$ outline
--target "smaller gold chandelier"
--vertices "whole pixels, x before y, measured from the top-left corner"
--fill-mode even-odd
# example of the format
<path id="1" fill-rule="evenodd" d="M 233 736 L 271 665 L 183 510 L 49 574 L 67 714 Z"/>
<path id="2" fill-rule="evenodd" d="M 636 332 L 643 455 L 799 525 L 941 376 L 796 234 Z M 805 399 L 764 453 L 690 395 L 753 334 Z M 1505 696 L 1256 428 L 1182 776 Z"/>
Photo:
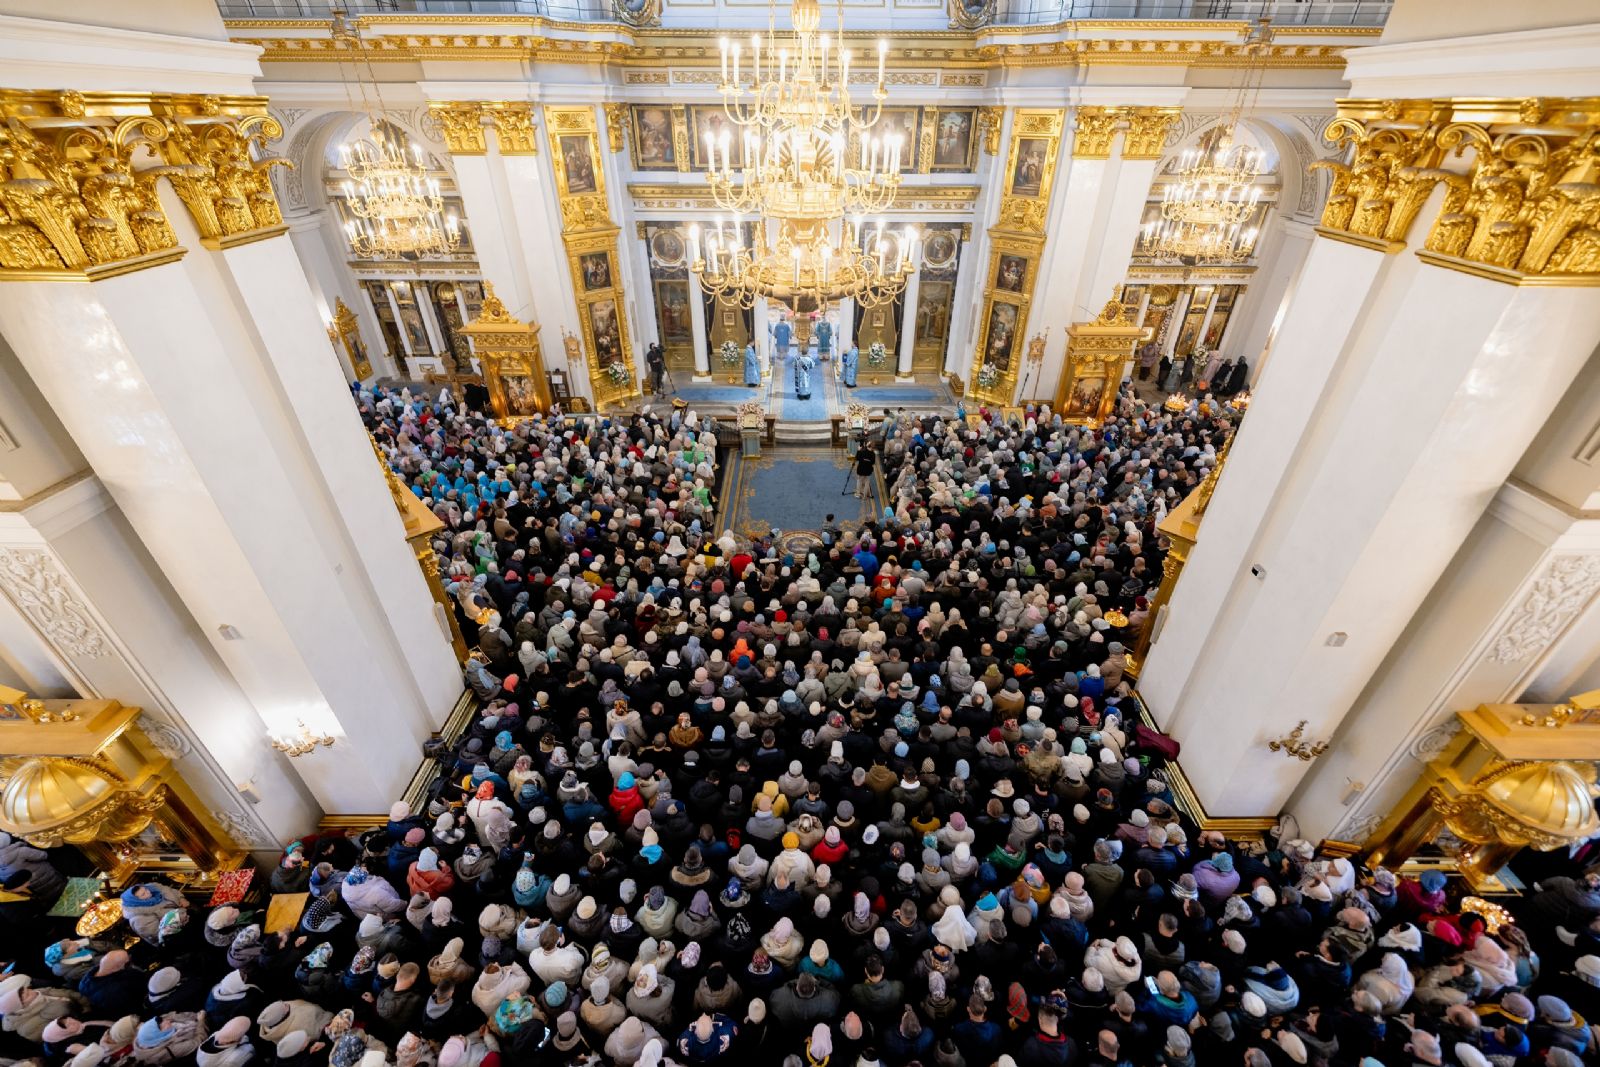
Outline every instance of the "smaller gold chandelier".
<path id="1" fill-rule="evenodd" d="M 1237 223 L 1226 225 L 1199 224 L 1169 219 L 1146 222 L 1140 233 L 1137 253 L 1154 259 L 1175 260 L 1191 264 L 1247 261 L 1252 254 L 1260 232 L 1256 226 Z"/>
<path id="2" fill-rule="evenodd" d="M 271 738 L 271 747 L 292 757 L 299 757 L 310 753 L 318 747 L 331 747 L 336 741 L 332 735 L 315 733 L 301 720 L 297 721 L 298 734 L 286 736 L 275 736 Z"/>
<path id="3" fill-rule="evenodd" d="M 1273 752 L 1281 751 L 1291 757 L 1308 762 L 1323 754 L 1329 746 L 1329 741 L 1308 742 L 1304 738 L 1304 733 L 1308 724 L 1306 720 L 1301 720 L 1295 728 L 1285 737 L 1267 741 L 1268 747 Z"/>
<path id="4" fill-rule="evenodd" d="M 343 10 L 333 9 L 331 35 L 339 46 L 353 50 L 359 59 L 356 74 L 362 109 L 367 115 L 371 136 L 340 146 L 340 163 L 347 176 L 339 189 L 347 213 L 346 234 L 353 251 L 363 258 L 397 259 L 449 255 L 459 247 L 462 234 L 455 213 L 446 211 L 439 181 L 429 175 L 420 147 L 405 144 L 405 138 L 386 124 L 381 92 L 370 68 L 357 24 L 347 18 Z M 368 101 L 366 82 L 362 78 L 361 65 L 366 65 L 375 103 Z M 346 90 L 353 111 L 357 105 L 347 83 Z"/>

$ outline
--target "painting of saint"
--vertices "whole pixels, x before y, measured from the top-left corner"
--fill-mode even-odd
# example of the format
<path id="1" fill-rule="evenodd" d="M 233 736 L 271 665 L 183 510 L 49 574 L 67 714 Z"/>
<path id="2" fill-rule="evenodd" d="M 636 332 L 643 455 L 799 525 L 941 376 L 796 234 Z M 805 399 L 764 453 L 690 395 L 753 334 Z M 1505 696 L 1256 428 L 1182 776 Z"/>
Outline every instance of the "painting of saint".
<path id="1" fill-rule="evenodd" d="M 967 171 L 972 169 L 971 161 L 975 112 L 972 108 L 938 112 L 932 166 L 934 171 Z"/>
<path id="2" fill-rule="evenodd" d="M 616 302 L 611 298 L 604 298 L 589 305 L 590 318 L 598 364 L 603 367 L 622 359 L 621 345 Z"/>
<path id="3" fill-rule="evenodd" d="M 689 290 L 687 281 L 663 279 L 656 281 L 657 311 L 661 338 L 664 346 L 691 345 L 693 337 Z"/>
<path id="4" fill-rule="evenodd" d="M 998 260 L 995 283 L 996 288 L 1011 292 L 1022 292 L 1024 284 L 1028 260 L 1021 256 L 1004 254 Z"/>
<path id="5" fill-rule="evenodd" d="M 1018 314 L 1017 305 L 997 301 L 992 304 L 991 315 L 987 331 L 986 362 L 994 365 L 1003 372 L 1009 368 L 1014 345 Z"/>
<path id="6" fill-rule="evenodd" d="M 880 161 L 884 159 L 894 138 L 902 138 L 900 163 L 902 172 L 914 172 L 917 165 L 919 108 L 884 108 L 877 122 L 859 134 L 861 140 L 862 166 L 866 163 L 868 142 L 876 137 L 880 142 Z"/>
<path id="7" fill-rule="evenodd" d="M 650 251 L 656 265 L 663 267 L 676 267 L 683 264 L 685 249 L 683 240 L 676 229 L 658 229 L 650 239 Z"/>
<path id="8" fill-rule="evenodd" d="M 502 373 L 501 378 L 506 394 L 508 416 L 513 417 L 533 416 L 539 413 L 537 396 L 532 379 L 526 374 L 508 374 Z"/>
<path id="9" fill-rule="evenodd" d="M 635 165 L 641 169 L 674 169 L 676 165 L 671 113 L 667 107 L 651 105 L 635 105 L 632 109 L 634 127 Z"/>
<path id="10" fill-rule="evenodd" d="M 938 269 L 950 266 L 956 254 L 957 246 L 957 235 L 950 230 L 941 228 L 928 230 L 924 247 L 924 262 L 927 267 Z"/>
<path id="11" fill-rule="evenodd" d="M 1065 417 L 1079 419 L 1094 419 L 1099 416 L 1101 405 L 1108 387 L 1108 378 L 1101 376 L 1092 376 L 1075 380 L 1067 399 Z"/>
<path id="12" fill-rule="evenodd" d="M 1041 195 L 1049 144 L 1049 138 L 1024 137 L 1019 139 L 1011 190 L 1015 196 L 1036 197 Z"/>
<path id="13" fill-rule="evenodd" d="M 596 252 L 580 256 L 580 268 L 585 290 L 591 292 L 610 288 L 612 284 L 611 268 L 608 252 Z"/>
<path id="14" fill-rule="evenodd" d="M 725 133 L 728 139 L 728 161 L 731 168 L 738 169 L 743 166 L 743 146 L 742 131 L 730 121 L 721 106 L 699 106 L 691 109 L 692 155 L 694 169 L 699 170 L 712 170 L 712 161 L 708 154 L 707 134 L 716 146 L 716 165 L 719 169 L 722 164 L 722 139 Z"/>
<path id="15" fill-rule="evenodd" d="M 942 350 L 947 342 L 951 307 L 953 300 L 953 282 L 942 280 L 924 280 L 920 286 L 916 322 L 916 345 L 934 347 Z"/>
<path id="16" fill-rule="evenodd" d="M 567 179 L 567 192 L 571 194 L 593 193 L 597 191 L 596 177 L 590 150 L 590 138 L 586 135 L 564 135 L 559 138 L 562 154 L 563 169 Z"/>

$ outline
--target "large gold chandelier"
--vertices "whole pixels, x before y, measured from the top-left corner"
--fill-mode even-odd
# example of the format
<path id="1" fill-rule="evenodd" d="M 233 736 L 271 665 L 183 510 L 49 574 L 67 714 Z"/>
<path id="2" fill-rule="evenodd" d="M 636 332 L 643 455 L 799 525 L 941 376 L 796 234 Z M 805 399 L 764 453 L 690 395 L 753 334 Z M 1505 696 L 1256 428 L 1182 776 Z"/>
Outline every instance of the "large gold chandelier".
<path id="1" fill-rule="evenodd" d="M 858 114 L 848 91 L 853 54 L 843 43 L 842 8 L 838 43 L 820 30 L 821 14 L 817 0 L 795 0 L 792 11 L 793 36 L 781 39 L 772 32 L 750 37 L 748 68 L 743 45 L 723 38 L 720 88 L 729 128 L 703 134 L 709 182 L 717 206 L 732 215 L 702 235 L 698 226 L 691 229 L 691 266 L 704 289 L 726 301 L 749 307 L 761 296 L 816 307 L 847 296 L 868 308 L 894 300 L 914 269 L 920 236 L 914 228 L 888 229 L 881 220 L 867 221 L 892 205 L 908 147 L 900 135 L 873 136 L 886 96 L 884 77 L 887 43 L 880 40 L 873 106 Z M 744 215 L 756 217 L 747 235 Z"/>
<path id="2" fill-rule="evenodd" d="M 1260 204 L 1262 170 L 1266 155 L 1259 149 L 1235 143 L 1241 117 L 1259 91 L 1266 54 L 1272 38 L 1269 19 L 1264 18 L 1247 34 L 1243 49 L 1249 58 L 1230 114 L 1211 146 L 1188 149 L 1180 156 L 1175 168 L 1176 180 L 1164 185 L 1160 219 L 1146 224 L 1141 234 L 1141 251 L 1151 256 L 1201 262 L 1217 262 L 1247 258 L 1253 250 L 1258 230 L 1250 224 Z"/>
<path id="3" fill-rule="evenodd" d="M 420 147 L 410 145 L 384 121 L 381 94 L 368 66 L 375 107 L 369 104 L 362 68 L 367 62 L 358 26 L 337 9 L 332 14 L 332 38 L 341 45 L 357 52 L 356 74 L 361 96 L 361 108 L 368 116 L 369 136 L 340 145 L 340 163 L 347 176 L 339 188 L 347 214 L 346 234 L 353 251 L 360 257 L 394 259 L 449 255 L 458 249 L 462 236 L 456 214 L 446 211 L 439 181 L 429 175 Z M 347 95 L 354 110 L 355 102 L 346 84 Z"/>
<path id="4" fill-rule="evenodd" d="M 1228 225 L 1198 224 L 1168 219 L 1146 223 L 1139 237 L 1139 253 L 1156 259 L 1177 260 L 1194 264 L 1228 263 L 1248 259 L 1252 253 L 1259 235 L 1258 227 L 1240 222 Z"/>

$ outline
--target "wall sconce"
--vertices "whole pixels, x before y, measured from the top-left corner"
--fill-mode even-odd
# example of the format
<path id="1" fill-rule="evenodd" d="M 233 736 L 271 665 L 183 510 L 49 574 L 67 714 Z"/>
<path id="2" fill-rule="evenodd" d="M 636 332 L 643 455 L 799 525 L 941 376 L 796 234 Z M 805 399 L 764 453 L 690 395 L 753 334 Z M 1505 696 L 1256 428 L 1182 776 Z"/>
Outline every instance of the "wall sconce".
<path id="1" fill-rule="evenodd" d="M 271 747 L 292 757 L 298 757 L 314 751 L 318 746 L 331 747 L 336 739 L 331 735 L 313 733 L 302 720 L 297 720 L 298 735 L 271 738 Z"/>
<path id="2" fill-rule="evenodd" d="M 1307 720 L 1301 720 L 1297 726 L 1285 737 L 1269 740 L 1267 743 L 1270 750 L 1275 752 L 1282 751 L 1291 757 L 1308 762 L 1323 754 L 1329 746 L 1329 741 L 1307 742 L 1304 738 L 1304 732 L 1307 725 Z"/>

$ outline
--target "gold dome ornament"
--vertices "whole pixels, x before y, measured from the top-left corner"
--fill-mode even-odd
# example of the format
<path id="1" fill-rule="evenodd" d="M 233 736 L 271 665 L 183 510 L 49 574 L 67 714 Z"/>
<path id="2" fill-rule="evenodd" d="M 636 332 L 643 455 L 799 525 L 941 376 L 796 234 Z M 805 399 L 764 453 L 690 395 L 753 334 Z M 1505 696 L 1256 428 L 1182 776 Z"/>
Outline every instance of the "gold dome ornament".
<path id="1" fill-rule="evenodd" d="M 1596 813 L 1593 796 L 1595 768 L 1592 764 L 1579 765 L 1565 762 L 1533 762 L 1514 765 L 1498 774 L 1482 791 L 1488 800 L 1516 822 L 1533 844 L 1541 834 L 1567 841 L 1593 836 L 1600 827 L 1600 817 Z"/>
<path id="2" fill-rule="evenodd" d="M 10 777 L 0 795 L 0 828 L 38 847 L 53 848 L 65 843 L 78 844 L 126 840 L 142 832 L 167 800 L 164 786 L 148 796 L 127 787 L 120 776 L 88 760 L 64 757 L 43 757 L 26 760 Z"/>

